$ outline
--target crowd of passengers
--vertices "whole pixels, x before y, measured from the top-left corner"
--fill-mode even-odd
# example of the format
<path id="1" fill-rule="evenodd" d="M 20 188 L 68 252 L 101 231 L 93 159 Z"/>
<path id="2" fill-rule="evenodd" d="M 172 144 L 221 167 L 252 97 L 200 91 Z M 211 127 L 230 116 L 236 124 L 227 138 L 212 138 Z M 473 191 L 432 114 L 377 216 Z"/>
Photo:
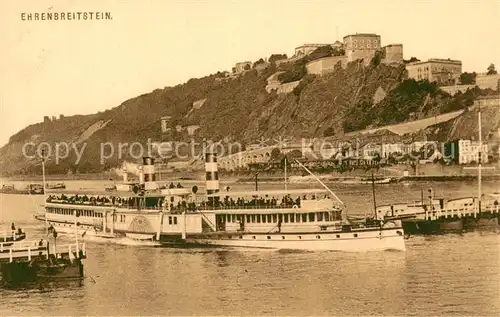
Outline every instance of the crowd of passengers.
<path id="1" fill-rule="evenodd" d="M 111 196 L 111 197 L 99 196 L 95 197 L 93 196 L 89 197 L 86 195 L 81 195 L 67 196 L 63 194 L 59 196 L 53 195 L 49 195 L 46 200 L 46 202 L 62 202 L 72 204 L 78 204 L 101 205 L 109 205 L 118 206 L 125 205 L 133 203 L 133 198 L 124 198 Z"/>
<path id="2" fill-rule="evenodd" d="M 201 209 L 207 210 L 212 209 L 227 209 L 232 208 L 236 209 L 255 208 L 298 208 L 301 204 L 301 200 L 307 200 L 306 194 L 301 198 L 300 196 L 294 199 L 289 195 L 284 196 L 281 200 L 266 195 L 265 197 L 254 197 L 250 199 L 239 196 L 236 200 L 231 197 L 227 196 L 222 200 L 204 201 L 198 204 L 184 200 L 177 202 L 177 204 L 170 203 L 169 208 L 172 212 L 195 211 Z M 81 195 L 67 196 L 63 194 L 59 196 L 53 195 L 49 195 L 46 202 L 63 202 L 69 204 L 82 204 L 98 206 L 115 206 L 119 207 L 126 206 L 135 206 L 136 200 L 132 197 L 127 198 L 111 196 L 107 197 Z M 155 207 L 159 209 L 164 207 L 165 198 L 160 198 Z M 317 196 L 313 195 L 309 198 L 315 200 Z"/>

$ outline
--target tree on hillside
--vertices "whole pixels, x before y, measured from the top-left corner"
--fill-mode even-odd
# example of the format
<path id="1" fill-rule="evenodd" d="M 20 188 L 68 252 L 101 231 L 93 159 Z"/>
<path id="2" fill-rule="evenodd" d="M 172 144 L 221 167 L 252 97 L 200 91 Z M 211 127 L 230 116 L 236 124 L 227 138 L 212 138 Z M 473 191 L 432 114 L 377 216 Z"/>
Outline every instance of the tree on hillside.
<path id="1" fill-rule="evenodd" d="M 279 148 L 274 148 L 271 152 L 270 157 L 270 161 L 274 161 L 282 157 L 282 154 Z"/>
<path id="2" fill-rule="evenodd" d="M 291 160 L 298 158 L 296 159 L 302 158 L 303 155 L 301 150 L 297 149 L 295 149 L 286 154 L 287 158 Z"/>
<path id="3" fill-rule="evenodd" d="M 326 57 L 329 57 L 333 55 L 333 48 L 329 45 L 324 45 L 326 46 L 322 46 L 315 49 L 308 57 L 309 60 L 314 60 Z"/>
<path id="4" fill-rule="evenodd" d="M 345 55 L 345 50 L 341 48 L 340 49 L 338 48 L 333 48 L 332 55 L 333 56 L 341 56 Z"/>
<path id="5" fill-rule="evenodd" d="M 278 75 L 278 80 L 283 83 L 287 83 L 297 81 L 301 79 L 307 74 L 307 70 L 305 66 L 305 62 L 304 59 L 302 60 L 297 61 L 293 64 L 287 66 L 289 67 L 282 73 Z"/>
<path id="6" fill-rule="evenodd" d="M 329 127 L 323 132 L 323 136 L 326 137 L 327 137 L 335 135 L 335 131 L 333 127 Z"/>
<path id="7" fill-rule="evenodd" d="M 497 72 L 494 64 L 490 64 L 487 69 L 487 75 L 493 75 L 497 74 Z"/>
<path id="8" fill-rule="evenodd" d="M 244 67 L 244 70 L 250 70 L 251 67 L 250 64 L 246 64 Z"/>
<path id="9" fill-rule="evenodd" d="M 470 85 L 475 84 L 476 73 L 475 72 L 469 73 L 465 72 L 460 75 L 460 83 L 463 85 Z"/>
<path id="10" fill-rule="evenodd" d="M 376 51 L 374 55 L 374 56 L 371 61 L 371 65 L 375 67 L 379 65 L 381 63 L 382 59 L 382 52 L 380 51 Z"/>
<path id="11" fill-rule="evenodd" d="M 419 59 L 415 57 L 412 57 L 408 60 L 404 60 L 404 63 L 407 64 L 407 63 L 420 62 L 420 61 Z"/>
<path id="12" fill-rule="evenodd" d="M 256 61 L 253 65 L 254 69 L 257 65 L 262 64 L 266 62 L 262 59 L 264 58 L 260 58 L 260 59 Z"/>

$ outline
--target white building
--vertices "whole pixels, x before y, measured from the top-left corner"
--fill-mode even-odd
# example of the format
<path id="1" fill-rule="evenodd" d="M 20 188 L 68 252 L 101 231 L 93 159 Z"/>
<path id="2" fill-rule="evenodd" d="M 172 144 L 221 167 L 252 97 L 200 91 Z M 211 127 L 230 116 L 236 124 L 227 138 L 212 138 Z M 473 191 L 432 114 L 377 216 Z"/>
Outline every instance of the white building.
<path id="1" fill-rule="evenodd" d="M 469 164 L 473 162 L 478 163 L 479 161 L 479 141 L 463 140 L 459 140 L 458 142 L 459 164 Z M 483 142 L 481 150 L 481 163 L 488 163 L 488 144 Z"/>
<path id="2" fill-rule="evenodd" d="M 399 153 L 397 154 L 402 154 L 406 153 L 405 149 L 405 145 L 402 143 L 385 143 L 383 144 L 382 145 L 382 154 L 381 152 L 382 157 L 386 158 L 390 156 L 392 154 Z"/>
<path id="3" fill-rule="evenodd" d="M 378 144 L 369 143 L 362 147 L 362 158 L 367 160 L 371 160 L 372 159 L 376 156 L 382 157 L 382 145 Z"/>

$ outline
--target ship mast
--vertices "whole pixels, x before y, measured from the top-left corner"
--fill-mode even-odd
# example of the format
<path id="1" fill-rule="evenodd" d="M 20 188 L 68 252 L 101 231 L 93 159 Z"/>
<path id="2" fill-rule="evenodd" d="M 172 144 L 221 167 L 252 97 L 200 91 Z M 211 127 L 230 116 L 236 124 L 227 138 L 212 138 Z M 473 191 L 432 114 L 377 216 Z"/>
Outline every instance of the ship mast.
<path id="1" fill-rule="evenodd" d="M 287 158 L 285 154 L 284 161 L 284 166 L 285 180 L 284 178 L 285 191 L 287 191 Z"/>
<path id="2" fill-rule="evenodd" d="M 479 103 L 478 108 L 478 124 L 479 140 L 478 161 L 478 212 L 481 212 L 481 203 L 482 189 L 481 191 L 482 183 L 482 170 L 481 166 L 482 160 L 482 127 L 481 108 Z"/>
<path id="3" fill-rule="evenodd" d="M 45 150 L 43 150 L 41 151 L 42 169 L 42 180 L 43 194 L 44 202 L 48 201 L 47 200 L 46 195 L 46 187 L 45 168 Z M 46 234 L 48 234 L 48 223 L 46 215 L 44 216 L 45 224 Z"/>

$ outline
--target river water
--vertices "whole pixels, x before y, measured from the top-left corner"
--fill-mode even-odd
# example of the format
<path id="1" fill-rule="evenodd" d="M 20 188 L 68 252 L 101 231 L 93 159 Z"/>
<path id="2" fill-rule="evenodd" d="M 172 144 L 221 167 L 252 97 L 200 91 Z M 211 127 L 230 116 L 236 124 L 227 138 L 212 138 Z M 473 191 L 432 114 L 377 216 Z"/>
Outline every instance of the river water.
<path id="1" fill-rule="evenodd" d="M 156 248 L 137 245 L 87 243 L 86 278 L 82 281 L 50 283 L 14 289 L 0 288 L 0 315 L 232 315 L 338 315 L 382 315 L 386 316 L 403 315 L 500 315 L 500 230 L 481 231 L 435 236 L 413 236 L 407 239 L 407 252 L 375 252 L 365 253 L 272 251 L 274 250 L 182 249 Z M 433 187 L 435 195 L 447 198 L 468 196 L 476 194 L 476 183 L 449 182 L 404 186 L 400 184 L 376 186 L 377 203 L 419 200 L 423 189 L 426 197 L 429 186 Z M 44 225 L 34 220 L 33 215 L 43 202 L 43 196 L 0 195 L 0 226 L 7 228 L 12 221 L 27 231 L 30 240 L 44 236 Z M 370 214 L 373 204 L 370 185 L 335 185 L 330 187 L 345 201 L 352 214 Z M 104 187 L 104 182 L 66 181 L 69 189 Z M 482 187 L 485 192 L 499 191 L 499 183 L 485 182 Z M 261 184 L 260 188 L 279 188 L 277 184 Z M 254 185 L 230 185 L 233 189 L 237 187 L 253 189 Z M 312 184 L 292 185 L 288 188 L 318 186 Z"/>

